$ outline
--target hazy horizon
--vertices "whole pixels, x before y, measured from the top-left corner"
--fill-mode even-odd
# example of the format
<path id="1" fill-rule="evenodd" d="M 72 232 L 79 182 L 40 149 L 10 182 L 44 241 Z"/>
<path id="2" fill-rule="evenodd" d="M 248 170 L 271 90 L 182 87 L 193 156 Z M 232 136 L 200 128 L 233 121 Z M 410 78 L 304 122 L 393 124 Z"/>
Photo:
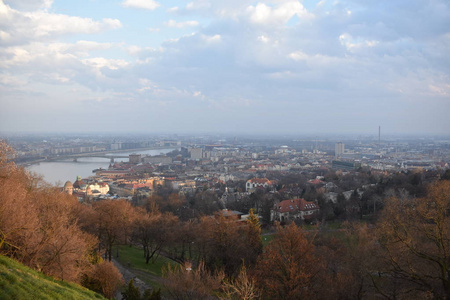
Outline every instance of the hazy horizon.
<path id="1" fill-rule="evenodd" d="M 108 132 L 64 132 L 24 131 L 10 132 L 0 131 L 0 139 L 5 138 L 41 138 L 47 137 L 52 138 L 93 138 L 95 137 L 121 139 L 122 138 L 130 139 L 137 138 L 135 139 L 155 138 L 174 139 L 172 140 L 187 138 L 207 138 L 248 139 L 263 140 L 267 139 L 284 140 L 306 140 L 304 141 L 323 140 L 339 141 L 342 140 L 371 140 L 378 141 L 378 133 L 290 133 L 278 132 L 273 134 L 253 133 L 212 132 L 187 132 L 183 133 L 177 132 Z M 382 142 L 396 139 L 403 140 L 414 139 L 412 140 L 429 139 L 450 139 L 450 134 L 412 134 L 391 133 L 387 134 L 381 134 L 380 138 Z"/>
<path id="2" fill-rule="evenodd" d="M 444 0 L 384 1 L 362 1 L 232 0 L 227 1 L 193 0 L 189 2 L 178 0 L 94 0 L 0 0 L 0 131 L 14 134 L 23 132 L 84 133 L 104 132 L 118 135 L 127 133 L 156 134 L 163 132 L 171 134 L 287 135 L 291 136 L 356 135 L 378 136 L 378 126 L 382 127 L 382 137 L 403 135 L 412 136 L 449 136 L 450 129 L 450 2 Z"/>

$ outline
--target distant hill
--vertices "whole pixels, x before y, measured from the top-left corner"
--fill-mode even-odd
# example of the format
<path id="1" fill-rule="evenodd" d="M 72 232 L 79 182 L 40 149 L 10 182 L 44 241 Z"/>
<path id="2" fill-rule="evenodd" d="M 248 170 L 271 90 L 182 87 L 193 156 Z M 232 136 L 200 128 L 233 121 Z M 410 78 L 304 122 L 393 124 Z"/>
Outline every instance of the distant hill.
<path id="1" fill-rule="evenodd" d="M 58 280 L 35 271 L 12 259 L 0 255 L 0 299 L 62 299 L 66 300 L 71 299 L 106 299 L 101 295 L 75 284 Z"/>

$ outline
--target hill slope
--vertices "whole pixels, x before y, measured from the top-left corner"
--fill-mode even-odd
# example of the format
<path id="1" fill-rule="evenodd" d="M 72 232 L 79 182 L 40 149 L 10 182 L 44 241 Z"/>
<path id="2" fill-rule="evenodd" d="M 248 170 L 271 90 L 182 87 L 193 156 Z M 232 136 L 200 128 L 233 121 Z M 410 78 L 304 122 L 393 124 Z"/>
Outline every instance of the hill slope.
<path id="1" fill-rule="evenodd" d="M 0 299 L 81 299 L 105 299 L 104 297 L 94 292 L 75 284 L 57 280 L 51 277 L 46 276 L 27 267 L 14 260 L 0 255 Z"/>

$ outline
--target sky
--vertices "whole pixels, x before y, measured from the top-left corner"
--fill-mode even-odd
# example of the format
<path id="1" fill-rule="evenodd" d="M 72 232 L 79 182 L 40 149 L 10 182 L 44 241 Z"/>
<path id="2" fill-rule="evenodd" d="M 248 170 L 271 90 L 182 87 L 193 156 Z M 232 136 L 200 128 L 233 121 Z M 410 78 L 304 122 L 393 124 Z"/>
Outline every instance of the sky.
<path id="1" fill-rule="evenodd" d="M 378 126 L 382 127 L 384 133 L 450 135 L 450 2 L 446 0 L 331 0 L 314 1 L 277 0 L 259 1 L 237 0 L 117 0 L 0 0 L 0 132 L 110 132 L 175 133 L 290 134 L 378 133 Z"/>

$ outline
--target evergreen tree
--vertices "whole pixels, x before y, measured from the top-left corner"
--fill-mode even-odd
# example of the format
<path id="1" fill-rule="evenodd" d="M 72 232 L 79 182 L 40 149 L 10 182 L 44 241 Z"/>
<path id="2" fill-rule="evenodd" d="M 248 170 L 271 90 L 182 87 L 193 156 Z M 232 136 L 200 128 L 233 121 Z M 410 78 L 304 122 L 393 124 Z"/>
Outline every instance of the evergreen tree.
<path id="1" fill-rule="evenodd" d="M 140 293 L 139 288 L 134 285 L 134 281 L 135 280 L 131 279 L 128 284 L 128 285 L 123 293 L 122 291 L 122 299 L 125 300 L 140 300 Z"/>
<path id="2" fill-rule="evenodd" d="M 161 289 L 154 290 L 152 291 L 149 289 L 148 289 L 144 292 L 143 299 L 144 300 L 161 300 Z"/>

